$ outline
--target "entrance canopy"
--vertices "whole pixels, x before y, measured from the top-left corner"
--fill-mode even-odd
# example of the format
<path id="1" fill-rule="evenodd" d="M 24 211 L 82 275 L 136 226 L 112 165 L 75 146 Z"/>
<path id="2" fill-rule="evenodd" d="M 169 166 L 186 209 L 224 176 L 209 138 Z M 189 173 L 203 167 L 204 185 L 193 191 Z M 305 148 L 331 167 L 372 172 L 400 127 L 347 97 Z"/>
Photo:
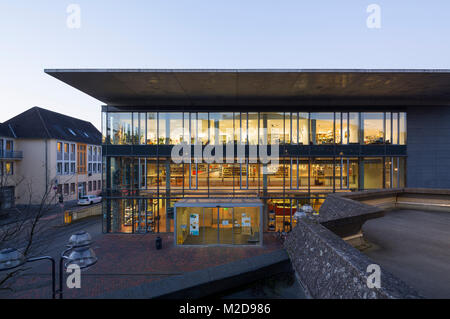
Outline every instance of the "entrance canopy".
<path id="1" fill-rule="evenodd" d="M 244 70 L 228 69 L 222 70 L 142 69 L 46 69 L 46 73 L 111 106 L 122 107 L 134 107 L 205 106 L 211 111 L 220 106 L 287 106 L 291 105 L 326 106 L 359 106 L 370 105 L 374 106 L 415 105 L 450 105 L 450 70 L 379 70 L 285 69 L 281 70 L 273 69 Z"/>
<path id="2" fill-rule="evenodd" d="M 260 200 L 254 199 L 211 199 L 184 199 L 175 203 L 175 241 L 177 245 L 262 245 L 263 239 L 263 204 Z"/>

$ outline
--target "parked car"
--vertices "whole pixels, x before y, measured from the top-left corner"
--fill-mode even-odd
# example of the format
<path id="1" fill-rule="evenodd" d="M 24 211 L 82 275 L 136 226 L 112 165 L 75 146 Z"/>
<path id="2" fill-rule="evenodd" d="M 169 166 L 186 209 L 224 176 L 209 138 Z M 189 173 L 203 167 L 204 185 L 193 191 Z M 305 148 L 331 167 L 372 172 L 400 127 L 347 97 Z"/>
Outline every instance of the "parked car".
<path id="1" fill-rule="evenodd" d="M 99 203 L 102 201 L 102 197 L 94 195 L 85 195 L 87 196 L 82 196 L 78 201 L 78 205 L 89 205 L 97 203 Z"/>

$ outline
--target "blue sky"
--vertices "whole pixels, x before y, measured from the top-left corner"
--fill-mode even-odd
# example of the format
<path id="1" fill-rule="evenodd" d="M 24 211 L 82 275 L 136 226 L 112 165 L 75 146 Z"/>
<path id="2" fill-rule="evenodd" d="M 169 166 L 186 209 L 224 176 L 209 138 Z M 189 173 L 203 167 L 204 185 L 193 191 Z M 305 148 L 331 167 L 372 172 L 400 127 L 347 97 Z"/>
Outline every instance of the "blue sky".
<path id="1" fill-rule="evenodd" d="M 280 0 L 221 0 L 130 0 L 126 1 L 104 0 L 39 0 L 0 0 L 0 123 L 33 106 L 39 106 L 90 121 L 100 129 L 100 107 L 102 103 L 43 73 L 44 68 L 414 68 L 429 68 L 450 69 L 450 0 L 397 0 L 393 1 L 335 0 L 294 1 Z M 381 8 L 381 29 L 369 29 L 366 25 L 368 4 L 377 3 Z M 81 11 L 81 29 L 69 29 L 66 24 L 68 4 L 79 4 Z"/>

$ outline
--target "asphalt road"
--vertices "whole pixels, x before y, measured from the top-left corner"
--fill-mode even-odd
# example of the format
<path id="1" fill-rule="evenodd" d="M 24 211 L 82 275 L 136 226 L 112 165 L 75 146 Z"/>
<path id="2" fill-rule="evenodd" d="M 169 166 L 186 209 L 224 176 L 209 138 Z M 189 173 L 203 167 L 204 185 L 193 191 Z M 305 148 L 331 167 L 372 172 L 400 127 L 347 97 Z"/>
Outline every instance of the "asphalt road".
<path id="1" fill-rule="evenodd" d="M 367 221 L 363 227 L 363 232 L 366 239 L 373 244 L 371 248 L 364 251 L 370 258 L 414 288 L 426 298 L 450 298 L 450 213 L 409 210 L 398 210 L 387 213 L 384 217 Z"/>

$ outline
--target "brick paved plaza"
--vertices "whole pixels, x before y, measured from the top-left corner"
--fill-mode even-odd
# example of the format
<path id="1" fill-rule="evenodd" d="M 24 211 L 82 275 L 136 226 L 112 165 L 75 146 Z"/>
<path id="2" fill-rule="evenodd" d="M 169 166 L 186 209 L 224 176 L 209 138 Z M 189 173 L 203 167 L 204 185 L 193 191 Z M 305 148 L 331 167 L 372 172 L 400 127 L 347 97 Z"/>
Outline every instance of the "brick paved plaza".
<path id="1" fill-rule="evenodd" d="M 173 243 L 173 233 L 162 234 L 163 244 L 163 250 L 156 250 L 155 245 L 156 235 L 152 234 L 141 235 L 113 234 L 99 234 L 92 236 L 95 241 L 93 246 L 98 258 L 98 263 L 82 273 L 81 289 L 65 289 L 64 298 L 88 298 L 100 296 L 106 293 L 140 285 L 146 283 L 189 272 L 203 269 L 228 263 L 242 259 L 264 254 L 280 249 L 281 245 L 273 234 L 264 234 L 264 247 L 221 247 L 217 246 L 205 247 L 175 247 Z M 3 293 L 2 298 L 51 298 L 51 286 L 50 265 L 44 261 L 36 265 L 14 283 L 14 292 Z"/>

